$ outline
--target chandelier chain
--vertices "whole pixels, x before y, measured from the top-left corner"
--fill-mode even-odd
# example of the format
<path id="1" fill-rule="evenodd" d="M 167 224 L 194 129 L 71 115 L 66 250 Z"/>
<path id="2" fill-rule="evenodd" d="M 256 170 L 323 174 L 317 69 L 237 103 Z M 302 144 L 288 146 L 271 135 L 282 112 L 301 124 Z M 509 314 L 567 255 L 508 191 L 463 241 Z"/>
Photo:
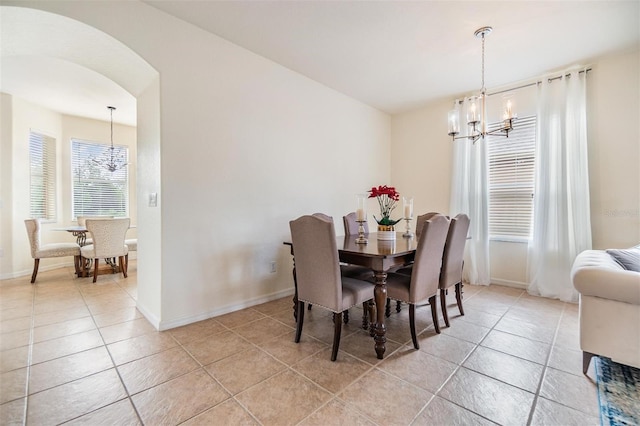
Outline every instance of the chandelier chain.
<path id="1" fill-rule="evenodd" d="M 481 73 L 482 77 L 481 92 L 483 95 L 486 91 L 485 86 L 485 35 L 483 31 L 482 36 L 482 62 Z"/>

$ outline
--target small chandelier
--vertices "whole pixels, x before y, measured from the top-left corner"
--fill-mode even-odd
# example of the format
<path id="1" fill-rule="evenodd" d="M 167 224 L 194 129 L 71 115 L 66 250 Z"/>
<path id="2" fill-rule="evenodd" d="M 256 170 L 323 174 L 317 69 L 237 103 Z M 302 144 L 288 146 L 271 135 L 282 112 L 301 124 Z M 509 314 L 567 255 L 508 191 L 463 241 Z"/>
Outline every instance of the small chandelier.
<path id="1" fill-rule="evenodd" d="M 107 106 L 110 112 L 111 145 L 98 157 L 90 160 L 93 164 L 106 169 L 112 173 L 123 168 L 127 165 L 127 152 L 119 147 L 116 149 L 113 143 L 113 112 L 116 108 L 112 106 Z"/>
<path id="2" fill-rule="evenodd" d="M 484 72 L 485 74 L 485 36 L 489 35 L 492 31 L 492 27 L 484 26 L 475 31 L 474 35 L 482 40 L 482 84 L 479 96 L 473 96 L 468 99 L 467 114 L 467 123 L 469 127 L 469 134 L 464 136 L 457 136 L 460 132 L 460 127 L 459 108 L 457 108 L 458 101 L 456 101 L 456 107 L 449 112 L 448 127 L 448 135 L 452 137 L 452 140 L 461 139 L 466 139 L 471 140 L 474 144 L 480 138 L 484 138 L 488 135 L 503 136 L 508 137 L 509 132 L 513 129 L 513 120 L 518 117 L 513 113 L 511 100 L 507 98 L 504 108 L 503 119 L 498 128 L 487 131 L 486 114 L 486 93 Z"/>

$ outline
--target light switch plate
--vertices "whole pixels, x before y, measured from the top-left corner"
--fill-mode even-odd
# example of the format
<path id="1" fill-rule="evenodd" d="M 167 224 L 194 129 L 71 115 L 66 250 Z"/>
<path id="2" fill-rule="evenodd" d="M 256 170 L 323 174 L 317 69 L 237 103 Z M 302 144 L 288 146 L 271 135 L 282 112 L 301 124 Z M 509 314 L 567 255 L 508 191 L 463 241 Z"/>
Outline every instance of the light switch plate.
<path id="1" fill-rule="evenodd" d="M 149 207 L 157 207 L 157 193 L 150 193 L 149 196 Z"/>

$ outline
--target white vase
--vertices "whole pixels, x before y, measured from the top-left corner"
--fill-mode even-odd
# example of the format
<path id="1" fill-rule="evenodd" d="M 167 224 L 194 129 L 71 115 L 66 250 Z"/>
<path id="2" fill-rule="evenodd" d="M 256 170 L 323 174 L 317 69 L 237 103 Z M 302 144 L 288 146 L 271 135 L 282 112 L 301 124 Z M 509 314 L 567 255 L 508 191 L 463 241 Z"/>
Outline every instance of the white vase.
<path id="1" fill-rule="evenodd" d="M 379 240 L 388 241 L 395 240 L 396 238 L 396 234 L 394 226 L 380 225 L 378 225 L 377 238 Z"/>

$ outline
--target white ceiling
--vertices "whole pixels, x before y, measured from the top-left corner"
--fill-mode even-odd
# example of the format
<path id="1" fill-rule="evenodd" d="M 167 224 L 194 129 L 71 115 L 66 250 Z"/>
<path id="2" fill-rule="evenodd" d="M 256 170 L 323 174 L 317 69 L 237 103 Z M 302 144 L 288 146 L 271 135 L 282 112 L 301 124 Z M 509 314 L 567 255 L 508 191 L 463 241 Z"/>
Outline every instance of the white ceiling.
<path id="1" fill-rule="evenodd" d="M 486 87 L 490 89 L 527 80 L 577 64 L 585 65 L 595 58 L 612 53 L 636 48 L 640 42 L 640 1 L 530 1 L 526 2 L 446 1 L 248 1 L 144 0 L 148 4 L 193 24 L 369 105 L 392 114 L 416 108 L 438 99 L 449 98 L 478 90 L 480 86 L 481 42 L 472 33 L 481 26 L 490 25 L 495 29 L 486 39 Z M 83 117 L 89 109 L 96 111 L 101 108 L 102 119 L 107 119 L 106 105 L 114 103 L 119 89 L 124 98 L 128 93 L 107 78 L 81 67 L 46 56 L 35 58 L 7 57 L 3 40 L 1 90 L 30 100 L 40 97 L 47 107 Z M 135 98 L 130 98 L 128 112 L 126 106 L 113 115 L 115 120 L 135 123 Z M 2 20 L 4 40 L 6 18 L 3 10 Z"/>

